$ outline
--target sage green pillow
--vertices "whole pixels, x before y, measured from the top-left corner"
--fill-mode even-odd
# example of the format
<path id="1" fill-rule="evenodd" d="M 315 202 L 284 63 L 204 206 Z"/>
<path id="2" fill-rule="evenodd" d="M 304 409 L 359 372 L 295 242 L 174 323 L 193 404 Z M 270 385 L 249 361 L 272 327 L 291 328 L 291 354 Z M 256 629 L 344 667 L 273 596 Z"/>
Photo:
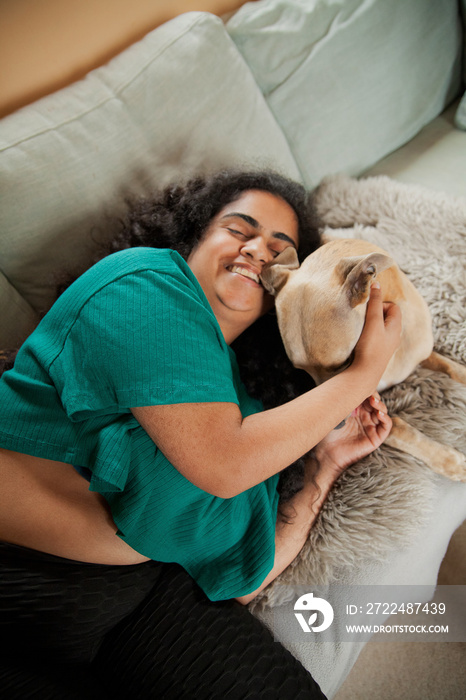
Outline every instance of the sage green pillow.
<path id="1" fill-rule="evenodd" d="M 3 350 L 14 350 L 18 348 L 26 337 L 31 333 L 39 320 L 39 316 L 29 305 L 25 300 L 9 282 L 4 275 L 0 272 L 0 327 L 1 331 L 0 336 L 0 352 Z"/>
<path id="2" fill-rule="evenodd" d="M 462 98 L 455 114 L 455 124 L 458 128 L 466 130 L 466 91 Z"/>
<path id="3" fill-rule="evenodd" d="M 90 73 L 86 78 L 7 117 L 0 122 L 0 239 L 1 271 L 29 307 L 37 312 L 47 309 L 53 298 L 56 275 L 65 269 L 81 269 L 87 262 L 97 240 L 106 237 L 124 208 L 124 196 L 131 192 L 144 192 L 151 188 L 202 170 L 233 165 L 271 166 L 298 180 L 300 175 L 285 139 L 243 59 L 228 35 L 221 20 L 212 14 L 195 12 L 182 15 L 155 30 L 104 66 Z M 0 348 L 10 332 L 11 314 L 7 316 L 3 296 L 0 300 Z"/>
<path id="4" fill-rule="evenodd" d="M 466 91 L 461 100 L 455 115 L 455 124 L 458 128 L 466 130 Z M 460 0 L 463 25 L 463 72 L 464 82 L 466 85 L 466 0 Z"/>
<path id="5" fill-rule="evenodd" d="M 250 67 L 288 141 L 307 185 L 315 187 L 325 175 L 339 172 L 358 175 L 389 153 L 408 141 L 426 124 L 436 117 L 460 92 L 462 33 L 457 0 L 266 0 L 245 4 L 229 21 L 227 29 Z"/>

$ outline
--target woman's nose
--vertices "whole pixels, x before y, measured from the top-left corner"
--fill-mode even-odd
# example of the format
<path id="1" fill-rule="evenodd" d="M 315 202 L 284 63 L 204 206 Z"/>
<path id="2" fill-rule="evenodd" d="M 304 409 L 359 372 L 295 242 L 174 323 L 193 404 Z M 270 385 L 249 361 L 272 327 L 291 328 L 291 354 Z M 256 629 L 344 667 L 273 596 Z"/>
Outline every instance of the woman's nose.
<path id="1" fill-rule="evenodd" d="M 264 264 L 268 262 L 271 256 L 266 245 L 261 239 L 257 238 L 258 239 L 249 240 L 243 247 L 242 251 L 243 255 L 252 259 L 257 262 L 260 262 Z"/>

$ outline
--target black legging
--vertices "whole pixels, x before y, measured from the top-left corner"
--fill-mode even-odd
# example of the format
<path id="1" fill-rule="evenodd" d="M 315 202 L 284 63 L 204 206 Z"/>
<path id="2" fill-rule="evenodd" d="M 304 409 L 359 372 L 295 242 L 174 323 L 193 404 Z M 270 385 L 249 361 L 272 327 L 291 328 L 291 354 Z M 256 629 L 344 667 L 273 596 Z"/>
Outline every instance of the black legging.
<path id="1" fill-rule="evenodd" d="M 0 542 L 0 635 L 8 651 L 0 663 L 0 697 L 10 700 L 32 698 L 55 700 L 106 698 L 126 700 L 247 700 L 319 700 L 326 699 L 311 676 L 293 656 L 281 646 L 247 609 L 235 601 L 212 603 L 179 565 L 151 562 L 135 566 L 107 566 L 79 563 Z"/>

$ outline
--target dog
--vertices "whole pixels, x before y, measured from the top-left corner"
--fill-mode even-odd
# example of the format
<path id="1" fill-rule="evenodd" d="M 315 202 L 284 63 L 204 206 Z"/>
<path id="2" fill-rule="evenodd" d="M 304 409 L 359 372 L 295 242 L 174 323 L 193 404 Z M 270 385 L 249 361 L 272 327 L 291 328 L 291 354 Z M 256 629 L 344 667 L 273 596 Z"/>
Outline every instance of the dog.
<path id="1" fill-rule="evenodd" d="M 433 351 L 432 322 L 427 304 L 412 283 L 386 251 L 367 241 L 358 239 L 330 240 L 326 237 L 322 245 L 299 265 L 296 249 L 288 247 L 270 264 L 263 269 L 261 280 L 264 288 L 274 296 L 278 323 L 285 349 L 293 365 L 308 372 L 318 385 L 350 365 L 354 349 L 364 325 L 366 308 L 372 282 L 376 279 L 380 283 L 383 301 L 395 302 L 402 311 L 402 331 L 400 345 L 393 355 L 377 388 L 379 392 L 403 381 L 420 364 L 424 367 L 445 373 L 455 380 L 466 385 L 466 369 L 461 365 Z M 424 461 L 433 471 L 455 481 L 466 481 L 466 457 L 458 451 L 428 438 L 398 416 L 394 416 L 392 429 L 385 443 Z"/>

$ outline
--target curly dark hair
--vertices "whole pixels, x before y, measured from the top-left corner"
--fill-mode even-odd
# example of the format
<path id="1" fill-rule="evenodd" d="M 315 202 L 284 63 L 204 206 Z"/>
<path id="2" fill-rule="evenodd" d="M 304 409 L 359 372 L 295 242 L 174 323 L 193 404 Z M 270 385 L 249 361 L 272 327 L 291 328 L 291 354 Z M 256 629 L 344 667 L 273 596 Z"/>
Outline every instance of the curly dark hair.
<path id="1" fill-rule="evenodd" d="M 186 260 L 203 236 L 213 218 L 227 205 L 235 201 L 246 191 L 255 190 L 265 191 L 281 198 L 289 204 L 294 211 L 298 221 L 299 249 L 298 253 L 301 261 L 320 244 L 315 212 L 303 186 L 273 171 L 268 170 L 254 171 L 223 170 L 208 176 L 197 176 L 182 184 L 173 184 L 153 195 L 129 202 L 129 210 L 122 227 L 103 254 L 131 247 L 142 246 L 174 249 Z"/>
<path id="2" fill-rule="evenodd" d="M 271 170 L 230 170 L 192 178 L 181 184 L 172 184 L 147 196 L 129 201 L 127 214 L 112 238 L 98 250 L 90 265 L 114 252 L 138 246 L 174 249 L 186 260 L 202 238 L 213 218 L 226 206 L 235 201 L 244 193 L 251 190 L 265 191 L 281 198 L 291 206 L 297 216 L 299 241 L 298 256 L 301 261 L 320 245 L 319 226 L 311 198 L 303 186 Z M 293 367 L 286 354 L 279 332 L 276 318 L 272 312 L 259 319 L 231 344 L 236 354 L 242 379 L 250 395 L 261 400 L 266 410 L 288 401 L 315 386 L 308 374 Z M 302 487 L 303 463 L 301 459 L 281 474 L 279 488 L 283 503 Z M 58 294 L 68 287 L 73 280 L 68 276 L 58 285 Z"/>

